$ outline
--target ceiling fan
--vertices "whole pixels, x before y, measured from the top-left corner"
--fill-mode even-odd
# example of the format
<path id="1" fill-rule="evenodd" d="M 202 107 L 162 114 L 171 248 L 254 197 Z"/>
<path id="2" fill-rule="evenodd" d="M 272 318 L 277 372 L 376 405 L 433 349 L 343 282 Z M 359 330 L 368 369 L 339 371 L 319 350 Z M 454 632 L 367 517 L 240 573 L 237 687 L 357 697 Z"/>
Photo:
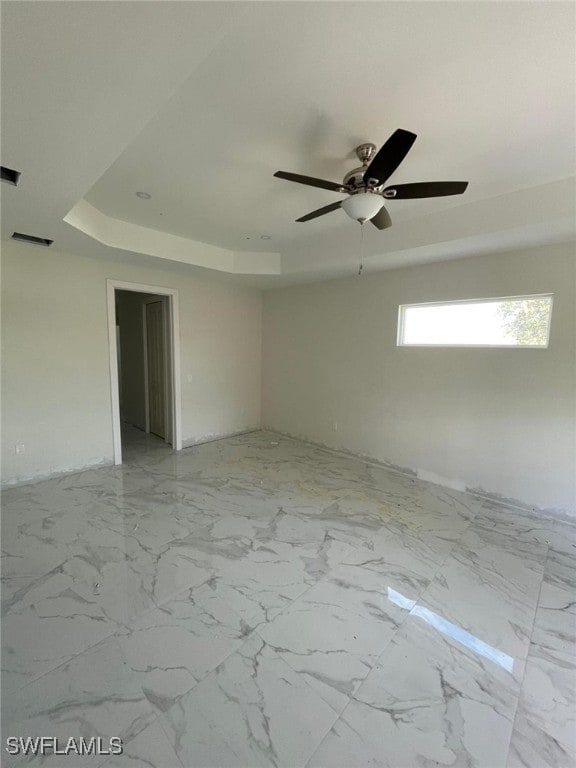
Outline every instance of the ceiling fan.
<path id="1" fill-rule="evenodd" d="M 357 147 L 356 152 L 363 165 L 346 174 L 341 184 L 303 175 L 278 170 L 273 176 L 283 179 L 340 193 L 347 193 L 349 197 L 316 210 L 299 218 L 296 222 L 305 222 L 341 208 L 351 217 L 362 224 L 369 220 L 380 230 L 391 226 L 392 222 L 383 202 L 389 199 L 412 199 L 462 194 L 468 186 L 468 182 L 456 181 L 426 182 L 402 184 L 384 187 L 385 183 L 403 161 L 417 137 L 414 133 L 399 128 L 390 137 L 377 153 L 375 144 L 365 143 Z"/>

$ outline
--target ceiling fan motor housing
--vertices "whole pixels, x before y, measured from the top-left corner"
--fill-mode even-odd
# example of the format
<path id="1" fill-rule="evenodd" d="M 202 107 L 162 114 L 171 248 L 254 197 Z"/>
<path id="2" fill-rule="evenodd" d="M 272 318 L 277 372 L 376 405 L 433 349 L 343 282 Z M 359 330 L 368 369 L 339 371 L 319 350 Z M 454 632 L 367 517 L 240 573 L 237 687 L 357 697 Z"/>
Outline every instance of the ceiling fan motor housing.
<path id="1" fill-rule="evenodd" d="M 344 176 L 343 181 L 343 186 L 349 187 L 353 189 L 358 190 L 364 187 L 365 185 L 363 178 L 366 168 L 367 167 L 363 166 L 362 167 L 354 169 L 350 171 Z"/>
<path id="2" fill-rule="evenodd" d="M 344 185 L 357 190 L 361 190 L 367 187 L 375 190 L 377 187 L 376 183 L 367 183 L 364 179 L 364 175 L 368 166 L 376 154 L 376 145 L 372 143 L 363 143 L 356 148 L 356 153 L 363 166 L 349 171 L 345 176 L 343 180 Z"/>

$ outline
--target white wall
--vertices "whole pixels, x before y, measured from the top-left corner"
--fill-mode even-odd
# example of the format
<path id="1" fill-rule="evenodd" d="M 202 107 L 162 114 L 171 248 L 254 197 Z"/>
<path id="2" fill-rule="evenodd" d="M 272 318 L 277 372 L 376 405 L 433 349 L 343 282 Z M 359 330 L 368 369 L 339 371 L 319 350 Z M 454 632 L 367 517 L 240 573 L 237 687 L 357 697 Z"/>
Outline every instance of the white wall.
<path id="1" fill-rule="evenodd" d="M 576 511 L 576 389 L 576 287 L 575 250 L 572 244 L 432 264 L 265 292 L 264 305 L 263 386 L 263 425 L 277 430 L 435 476 L 462 487 L 476 488 L 540 507 Z M 549 348 L 544 350 L 515 349 L 397 348 L 396 343 L 398 304 L 405 303 L 537 293 L 554 292 L 554 307 Z"/>
<path id="2" fill-rule="evenodd" d="M 557 246 L 435 264 L 265 292 L 263 363 L 263 423 L 271 428 L 417 470 L 545 508 L 575 511 L 576 427 L 575 385 L 576 281 L 574 246 Z M 260 292 L 205 278 L 87 258 L 17 243 L 2 243 L 2 477 L 8 483 L 113 460 L 106 297 L 106 278 L 178 288 L 180 299 L 183 434 L 184 444 L 260 426 L 261 304 Z M 397 304 L 435 300 L 539 293 L 555 293 L 550 345 L 547 350 L 396 348 Z M 13 446 L 24 442 L 26 452 L 16 456 Z"/>
<path id="3" fill-rule="evenodd" d="M 107 316 L 106 278 L 178 289 L 180 302 L 183 441 L 189 443 L 260 426 L 261 317 L 261 295 L 258 291 L 184 274 L 76 256 L 18 243 L 2 243 L 2 477 L 4 483 L 22 481 L 54 472 L 73 470 L 113 459 Z M 15 445 L 24 443 L 26 453 L 15 455 Z"/>

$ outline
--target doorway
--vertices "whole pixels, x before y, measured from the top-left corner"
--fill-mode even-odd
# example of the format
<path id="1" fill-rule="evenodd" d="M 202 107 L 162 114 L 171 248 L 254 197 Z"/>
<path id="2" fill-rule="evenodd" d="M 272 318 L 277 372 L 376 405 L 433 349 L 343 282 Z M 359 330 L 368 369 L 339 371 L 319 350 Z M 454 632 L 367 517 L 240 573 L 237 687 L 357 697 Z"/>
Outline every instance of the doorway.
<path id="1" fill-rule="evenodd" d="M 170 386 L 169 342 L 168 331 L 168 301 L 167 297 L 145 295 L 142 305 L 143 352 L 145 431 L 163 439 L 170 444 L 172 430 Z"/>
<path id="2" fill-rule="evenodd" d="M 108 305 L 114 458 L 115 465 L 122 463 L 122 440 L 124 436 L 130 446 L 162 445 L 161 441 L 177 450 L 181 450 L 181 412 L 179 374 L 178 296 L 176 290 L 108 280 Z"/>

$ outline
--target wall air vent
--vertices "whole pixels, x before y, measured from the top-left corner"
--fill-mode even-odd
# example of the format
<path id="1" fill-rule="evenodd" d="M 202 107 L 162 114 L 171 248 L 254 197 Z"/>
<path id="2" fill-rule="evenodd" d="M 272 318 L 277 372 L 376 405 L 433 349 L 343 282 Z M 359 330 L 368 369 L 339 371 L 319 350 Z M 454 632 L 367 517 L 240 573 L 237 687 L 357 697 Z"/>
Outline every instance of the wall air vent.
<path id="1" fill-rule="evenodd" d="M 46 247 L 50 246 L 53 242 L 53 240 L 16 232 L 13 232 L 12 239 L 19 241 L 28 243 L 32 244 L 41 245 Z"/>
<path id="2" fill-rule="evenodd" d="M 17 187 L 21 173 L 15 170 L 2 166 L 0 166 L 0 180 Z"/>

